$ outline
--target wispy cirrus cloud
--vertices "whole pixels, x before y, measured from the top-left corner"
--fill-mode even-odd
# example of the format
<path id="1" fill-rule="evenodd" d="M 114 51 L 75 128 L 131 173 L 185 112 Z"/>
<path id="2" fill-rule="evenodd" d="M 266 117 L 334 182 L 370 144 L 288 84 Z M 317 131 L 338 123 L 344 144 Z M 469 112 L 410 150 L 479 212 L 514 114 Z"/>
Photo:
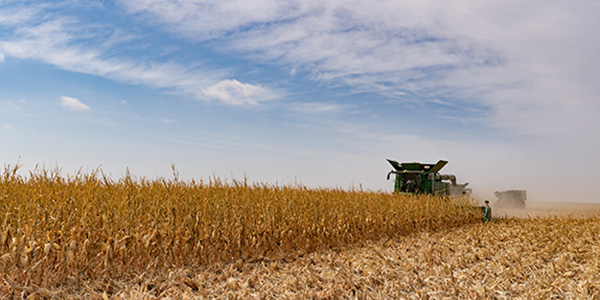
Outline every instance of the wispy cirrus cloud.
<path id="1" fill-rule="evenodd" d="M 351 6 L 345 1 L 293 1 L 257 0 L 253 1 L 137 0 L 118 0 L 118 4 L 138 20 L 143 19 L 160 29 L 230 54 L 291 70 L 291 76 L 301 76 L 333 87 L 346 86 L 357 92 L 374 92 L 398 101 L 422 101 L 435 104 L 434 99 L 453 101 L 463 106 L 478 106 L 487 125 L 526 134 L 545 135 L 552 126 L 558 118 L 568 119 L 573 126 L 587 126 L 595 120 L 593 112 L 600 110 L 595 99 L 600 89 L 594 81 L 600 68 L 600 63 L 595 57 L 600 47 L 600 41 L 591 38 L 600 27 L 600 5 L 586 0 L 580 5 L 557 2 L 530 1 L 526 4 L 513 0 L 501 4 L 487 1 L 459 0 L 450 7 L 443 1 L 401 1 L 383 0 L 374 5 L 368 1 L 354 1 Z M 114 45 L 135 40 L 135 36 L 123 28 L 85 24 L 79 18 L 52 11 L 52 1 L 36 5 L 4 5 L 0 10 L 0 26 L 10 29 L 0 44 L 0 55 L 46 62 L 67 70 L 97 75 L 132 84 L 143 84 L 204 100 L 212 99 L 232 105 L 250 105 L 275 98 L 277 94 L 265 85 L 240 82 L 229 70 L 207 67 L 199 63 L 191 65 L 149 58 L 137 59 L 114 50 Z"/>
<path id="2" fill-rule="evenodd" d="M 185 65 L 172 61 L 141 59 L 125 55 L 115 55 L 113 46 L 121 42 L 127 42 L 134 38 L 124 33 L 119 29 L 104 25 L 82 23 L 80 19 L 55 13 L 48 13 L 34 5 L 21 8 L 31 11 L 19 17 L 10 19 L 0 23 L 9 34 L 0 43 L 0 60 L 7 56 L 22 59 L 31 59 L 51 64 L 65 70 L 95 75 L 130 84 L 145 84 L 171 92 L 188 95 L 200 100 L 216 99 L 226 104 L 236 105 L 261 102 L 265 97 L 262 93 L 244 94 L 248 97 L 257 96 L 242 100 L 223 97 L 215 97 L 211 94 L 206 94 L 205 90 L 210 91 L 211 87 L 230 76 L 229 71 L 206 67 L 199 64 L 189 64 Z M 253 87 L 266 93 L 266 87 L 244 83 L 246 89 Z M 0 7 L 0 14 L 9 14 L 10 9 Z M 45 8 L 51 4 L 39 4 Z"/>
<path id="3" fill-rule="evenodd" d="M 329 113 L 342 111 L 348 107 L 347 105 L 337 104 L 333 103 L 311 102 L 306 102 L 302 103 L 298 103 L 293 105 L 291 109 L 298 112 L 305 113 L 312 113 L 310 114 L 319 113 Z"/>
<path id="4" fill-rule="evenodd" d="M 240 28 L 248 27 L 260 23 L 265 23 L 293 18 L 302 12 L 303 3 L 295 1 L 285 2 L 274 0 L 260 0 L 246 1 L 240 0 L 218 1 L 204 1 L 186 0 L 177 2 L 158 0 L 120 0 L 116 1 L 129 12 L 134 14 L 143 13 L 151 21 L 158 20 L 170 29 L 190 38 L 198 40 L 204 40 L 218 38 Z"/>
<path id="5" fill-rule="evenodd" d="M 0 25 L 8 26 L 12 26 L 24 23 L 34 18 L 39 13 L 43 6 L 27 6 L 15 1 L 14 0 L 15 6 L 10 6 L 10 0 L 5 3 L 0 1 Z"/>
<path id="6" fill-rule="evenodd" d="M 393 99 L 414 101 L 438 99 L 452 99 L 465 106 L 479 106 L 485 109 L 486 126 L 498 127 L 525 134 L 546 135 L 557 119 L 565 116 L 580 127 L 595 121 L 592 117 L 579 118 L 591 110 L 598 111 L 594 95 L 600 93 L 600 87 L 589 80 L 597 78 L 600 62 L 594 55 L 600 48 L 600 40 L 591 38 L 600 27 L 600 5 L 590 0 L 576 5 L 566 2 L 531 1 L 524 3 L 515 0 L 503 2 L 462 0 L 456 1 L 449 7 L 446 1 L 378 1 L 375 5 L 369 1 L 289 1 L 207 1 L 181 0 L 176 3 L 164 0 L 119 0 L 120 4 L 131 13 L 144 16 L 150 22 L 181 36 L 198 41 L 211 40 L 220 47 L 253 59 L 291 69 L 296 76 L 300 73 L 312 80 L 335 86 L 349 86 L 357 92 L 376 92 Z"/>
<path id="7" fill-rule="evenodd" d="M 314 80 L 327 80 L 374 86 L 379 82 L 378 89 L 384 88 L 386 82 L 401 83 L 404 88 L 413 90 L 418 86 L 405 84 L 407 80 L 418 80 L 429 75 L 428 69 L 458 68 L 470 65 L 484 65 L 491 60 L 499 58 L 494 53 L 458 34 L 436 34 L 431 26 L 437 21 L 432 17 L 431 4 L 397 4 L 391 1 L 382 1 L 377 6 L 364 1 L 357 1 L 351 5 L 343 1 L 225 1 L 207 1 L 200 4 L 194 0 L 173 2 L 161 0 L 144 1 L 132 0 L 120 0 L 121 4 L 133 13 L 142 13 L 152 17 L 151 21 L 166 25 L 168 29 L 180 35 L 198 40 L 214 39 L 225 43 L 229 50 L 245 53 L 251 57 L 291 66 L 295 70 L 299 69 L 309 72 Z M 422 19 L 411 15 L 415 13 L 415 8 L 422 8 Z M 394 78 L 390 75 L 401 75 Z"/>

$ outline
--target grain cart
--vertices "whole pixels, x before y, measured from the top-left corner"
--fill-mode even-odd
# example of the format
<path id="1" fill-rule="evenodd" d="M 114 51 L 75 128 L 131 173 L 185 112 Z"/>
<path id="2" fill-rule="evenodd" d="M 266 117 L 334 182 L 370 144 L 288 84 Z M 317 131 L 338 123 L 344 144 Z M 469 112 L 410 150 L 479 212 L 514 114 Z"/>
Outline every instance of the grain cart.
<path id="1" fill-rule="evenodd" d="M 466 188 L 469 183 L 461 184 L 457 184 L 455 175 L 447 175 L 438 173 L 448 162 L 440 159 L 436 164 L 425 164 L 416 162 L 404 163 L 399 163 L 393 160 L 387 159 L 394 169 L 388 173 L 387 178 L 389 180 L 391 175 L 395 173 L 395 178 L 394 191 L 404 193 L 418 193 L 440 195 L 465 196 L 469 196 L 472 189 Z"/>

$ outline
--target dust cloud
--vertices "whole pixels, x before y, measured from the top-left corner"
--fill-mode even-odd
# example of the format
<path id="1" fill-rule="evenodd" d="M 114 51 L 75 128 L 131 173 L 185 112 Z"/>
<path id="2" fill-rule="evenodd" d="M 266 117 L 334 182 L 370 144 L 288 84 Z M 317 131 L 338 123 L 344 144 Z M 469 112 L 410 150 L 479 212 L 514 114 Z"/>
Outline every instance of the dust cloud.
<path id="1" fill-rule="evenodd" d="M 575 218 L 582 217 L 590 217 L 595 216 L 600 217 L 600 204 L 588 203 L 568 203 L 546 202 L 527 202 L 526 208 L 521 209 L 515 208 L 499 208 L 492 206 L 492 211 L 493 217 L 511 217 L 526 218 L 549 217 L 555 216 L 558 217 L 562 217 L 566 216 Z"/>

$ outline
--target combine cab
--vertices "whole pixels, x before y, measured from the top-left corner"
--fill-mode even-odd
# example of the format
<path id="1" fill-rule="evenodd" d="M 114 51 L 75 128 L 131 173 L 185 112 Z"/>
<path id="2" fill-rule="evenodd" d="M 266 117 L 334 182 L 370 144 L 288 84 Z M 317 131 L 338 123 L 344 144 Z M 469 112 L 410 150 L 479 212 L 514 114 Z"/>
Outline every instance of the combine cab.
<path id="1" fill-rule="evenodd" d="M 467 196 L 471 194 L 471 189 L 467 188 L 468 183 L 462 184 L 457 184 L 455 175 L 446 175 L 437 173 L 449 162 L 441 160 L 434 164 L 424 164 L 416 162 L 408 163 L 399 163 L 393 160 L 387 159 L 394 169 L 388 173 L 387 178 L 389 180 L 391 175 L 395 173 L 395 181 L 394 188 L 395 192 L 408 193 L 418 193 L 440 195 Z"/>

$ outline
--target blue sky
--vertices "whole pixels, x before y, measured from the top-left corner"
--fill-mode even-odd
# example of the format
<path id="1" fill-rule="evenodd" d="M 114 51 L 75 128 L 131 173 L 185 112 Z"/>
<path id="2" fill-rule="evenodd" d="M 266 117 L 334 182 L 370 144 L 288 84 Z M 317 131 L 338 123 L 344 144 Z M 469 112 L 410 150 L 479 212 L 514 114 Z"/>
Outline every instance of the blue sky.
<path id="1" fill-rule="evenodd" d="M 470 182 L 478 197 L 491 199 L 494 189 L 527 189 L 532 200 L 599 202 L 600 157 L 596 154 L 599 147 L 600 40 L 595 37 L 600 29 L 600 5 L 595 1 L 440 1 L 286 1 L 114 0 L 20 1 L 0 0 L 0 157 L 5 164 L 21 163 L 26 171 L 38 165 L 62 167 L 64 173 L 100 168 L 118 178 L 128 169 L 138 177 L 170 177 L 173 163 L 183 179 L 221 177 L 284 184 L 298 182 L 311 187 L 361 187 L 391 191 L 393 184 L 384 178 L 389 168 L 385 160 L 436 162 L 439 158 L 451 161 L 443 171 L 456 174 L 460 182 Z"/>

